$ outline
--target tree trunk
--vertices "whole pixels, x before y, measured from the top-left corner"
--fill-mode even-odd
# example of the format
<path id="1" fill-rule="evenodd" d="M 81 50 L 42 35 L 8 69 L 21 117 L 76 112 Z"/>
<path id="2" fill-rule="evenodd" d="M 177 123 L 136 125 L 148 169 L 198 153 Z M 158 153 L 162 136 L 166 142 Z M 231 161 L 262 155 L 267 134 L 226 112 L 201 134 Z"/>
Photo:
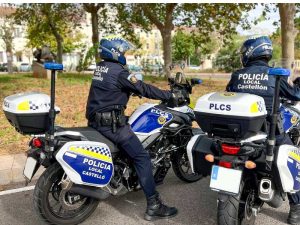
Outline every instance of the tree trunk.
<path id="1" fill-rule="evenodd" d="M 93 46 L 97 49 L 98 49 L 99 43 L 99 17 L 98 13 L 99 9 L 105 7 L 105 4 L 103 3 L 96 3 L 98 4 L 92 3 L 83 3 L 83 8 L 84 6 L 85 11 L 91 14 L 92 33 L 92 40 Z M 96 63 L 100 61 L 100 57 L 97 50 L 96 50 L 94 55 Z"/>
<path id="2" fill-rule="evenodd" d="M 57 55 L 56 59 L 57 63 L 58 63 L 62 64 L 63 62 L 63 39 L 61 37 L 59 38 L 60 37 L 56 38 L 57 46 Z"/>
<path id="3" fill-rule="evenodd" d="M 8 74 L 12 74 L 13 72 L 13 54 L 11 49 L 9 50 L 8 48 L 6 52 L 7 58 L 7 64 Z"/>
<path id="4" fill-rule="evenodd" d="M 172 62 L 172 56 L 171 35 L 173 28 L 174 30 L 173 17 L 173 12 L 177 4 L 178 3 L 170 3 L 166 4 L 164 23 L 161 22 L 156 16 L 147 5 L 148 4 L 140 4 L 142 9 L 145 14 L 146 17 L 159 29 L 163 40 L 163 52 L 164 64 L 164 68 L 166 75 L 166 77 L 170 77 L 171 73 L 169 68 Z"/>
<path id="5" fill-rule="evenodd" d="M 57 31 L 55 26 L 51 26 L 51 23 L 50 25 L 52 29 L 52 32 L 55 37 L 57 45 L 57 51 L 56 62 L 62 64 L 63 62 L 63 38 Z"/>
<path id="6" fill-rule="evenodd" d="M 294 19 L 296 11 L 296 9 L 295 4 L 289 3 L 279 3 L 279 10 L 281 23 L 281 27 L 282 49 L 282 56 L 283 66 L 287 68 L 292 69 L 292 65 L 294 61 L 294 46 L 295 38 L 297 34 L 297 31 L 294 24 Z"/>
<path id="7" fill-rule="evenodd" d="M 98 10 L 96 11 L 91 13 L 92 32 L 92 39 L 93 45 L 97 50 L 99 43 L 99 33 L 98 26 L 99 28 L 98 15 Z M 95 57 L 96 63 L 100 61 L 100 57 L 99 56 L 98 51 L 95 51 Z"/>
<path id="8" fill-rule="evenodd" d="M 7 65 L 8 73 L 11 74 L 14 72 L 13 69 L 13 53 L 12 40 L 13 42 L 12 38 L 8 38 L 10 39 L 7 39 L 5 44 L 6 46 L 7 63 Z M 10 33 L 10 37 L 13 37 L 12 34 L 13 33 Z M 8 30 L 7 32 L 9 32 Z"/>
<path id="9" fill-rule="evenodd" d="M 166 29 L 161 33 L 163 40 L 163 52 L 164 64 L 164 68 L 166 75 L 167 78 L 169 78 L 171 74 L 170 67 L 172 63 L 172 51 L 171 38 L 171 34 L 172 30 L 168 30 Z"/>

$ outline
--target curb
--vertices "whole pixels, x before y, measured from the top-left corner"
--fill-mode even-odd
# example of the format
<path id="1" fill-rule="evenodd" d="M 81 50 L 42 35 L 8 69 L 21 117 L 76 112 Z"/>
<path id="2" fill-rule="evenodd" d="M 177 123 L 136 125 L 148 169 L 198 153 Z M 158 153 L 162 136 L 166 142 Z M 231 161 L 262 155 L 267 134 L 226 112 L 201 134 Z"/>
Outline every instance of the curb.
<path id="1" fill-rule="evenodd" d="M 24 182 L 25 184 L 25 179 L 23 176 L 23 171 L 27 157 L 23 154 L 15 154 L 13 155 L 6 155 L 0 156 L 0 185 L 10 185 L 16 183 Z M 32 180 L 36 180 L 42 173 L 44 170 L 44 168 L 40 168 L 35 175 Z"/>

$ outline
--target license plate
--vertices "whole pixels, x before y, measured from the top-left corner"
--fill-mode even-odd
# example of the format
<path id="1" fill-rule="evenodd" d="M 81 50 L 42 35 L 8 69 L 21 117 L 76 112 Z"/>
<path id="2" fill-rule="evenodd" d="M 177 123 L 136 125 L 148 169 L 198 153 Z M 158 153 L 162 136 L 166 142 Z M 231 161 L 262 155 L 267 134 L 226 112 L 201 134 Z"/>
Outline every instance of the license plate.
<path id="1" fill-rule="evenodd" d="M 37 164 L 37 160 L 31 157 L 28 157 L 26 161 L 26 163 L 24 169 L 23 174 L 27 180 L 28 178 L 29 182 L 32 178 L 34 174 Z"/>
<path id="2" fill-rule="evenodd" d="M 217 191 L 221 191 L 234 194 L 238 194 L 239 192 L 240 182 L 241 184 L 242 170 L 230 169 L 214 165 L 212 168 L 210 183 L 210 188 L 213 190 Z"/>

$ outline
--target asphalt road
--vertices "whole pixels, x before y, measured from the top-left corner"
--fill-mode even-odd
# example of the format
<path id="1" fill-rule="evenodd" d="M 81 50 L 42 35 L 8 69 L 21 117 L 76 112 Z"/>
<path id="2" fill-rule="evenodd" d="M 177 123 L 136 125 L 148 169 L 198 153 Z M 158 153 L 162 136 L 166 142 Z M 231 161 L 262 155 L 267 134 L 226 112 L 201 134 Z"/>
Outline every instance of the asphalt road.
<path id="1" fill-rule="evenodd" d="M 179 209 L 179 213 L 176 217 L 166 220 L 158 220 L 154 222 L 147 222 L 143 220 L 143 215 L 145 208 L 145 200 L 142 192 L 131 192 L 119 197 L 112 197 L 105 201 L 100 203 L 95 213 L 82 224 L 87 225 L 98 225 L 114 224 L 131 225 L 136 224 L 141 225 L 152 224 L 163 225 L 167 224 L 196 225 L 216 225 L 216 193 L 209 190 L 209 182 L 208 177 L 202 180 L 192 184 L 186 184 L 177 179 L 173 173 L 169 173 L 164 184 L 159 186 L 158 189 L 162 196 L 162 199 L 169 204 L 175 205 Z M 28 191 L 9 195 L 0 196 L 0 225 L 38 225 L 42 224 L 33 210 L 32 197 L 32 191 Z M 285 224 L 289 208 L 286 202 L 279 209 L 273 209 L 267 206 L 264 206 L 255 224 L 264 225 L 274 225 Z"/>

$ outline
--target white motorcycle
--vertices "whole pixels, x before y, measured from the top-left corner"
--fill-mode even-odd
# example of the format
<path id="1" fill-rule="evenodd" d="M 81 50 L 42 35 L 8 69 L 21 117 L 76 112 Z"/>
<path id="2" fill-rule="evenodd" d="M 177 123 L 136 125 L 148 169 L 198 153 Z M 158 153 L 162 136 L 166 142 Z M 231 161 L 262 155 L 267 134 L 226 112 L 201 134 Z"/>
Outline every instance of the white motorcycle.
<path id="1" fill-rule="evenodd" d="M 112 195 L 120 195 L 132 191 L 140 189 L 136 172 L 132 162 L 124 152 L 119 150 L 117 146 L 94 129 L 90 127 L 82 127 L 66 128 L 54 126 L 55 117 L 60 108 L 54 107 L 55 95 L 55 70 L 62 70 L 62 65 L 53 63 L 46 63 L 44 68 L 52 70 L 51 83 L 51 98 L 44 94 L 35 92 L 18 94 L 6 97 L 3 104 L 3 109 L 9 122 L 22 134 L 30 134 L 34 136 L 29 144 L 28 156 L 24 171 L 25 177 L 29 183 L 39 167 L 43 165 L 46 169 L 37 182 L 34 192 L 34 205 L 37 213 L 43 221 L 52 224 L 78 224 L 88 218 L 97 207 L 100 200 L 105 199 Z M 129 117 L 129 122 L 145 149 L 149 152 L 153 166 L 154 179 L 157 184 L 162 183 L 171 165 L 178 178 L 186 182 L 195 182 L 202 178 L 202 174 L 194 174 L 189 171 L 189 163 L 185 149 L 189 139 L 200 130 L 192 129 L 192 122 L 195 118 L 193 110 L 188 107 L 189 99 L 187 95 L 186 101 L 182 105 L 170 108 L 167 103 L 153 104 L 143 104 Z M 201 81 L 193 78 L 190 83 L 184 78 L 182 73 L 178 73 L 175 79 L 169 79 L 171 90 L 183 90 L 187 93 L 191 93 L 193 85 L 197 84 Z"/>
<path id="2" fill-rule="evenodd" d="M 280 206 L 287 193 L 294 193 L 300 191 L 300 148 L 293 145 L 287 145 L 275 146 L 275 131 L 279 109 L 279 94 L 280 80 L 282 76 L 289 76 L 289 70 L 278 68 L 271 68 L 268 76 L 276 76 L 276 84 L 270 126 L 266 121 L 267 113 L 263 98 L 258 96 L 244 93 L 218 92 L 205 95 L 198 99 L 195 109 L 196 120 L 206 134 L 194 136 L 188 144 L 187 149 L 190 162 L 193 170 L 206 176 L 210 175 L 210 188 L 218 193 L 218 204 L 217 219 L 218 225 L 229 225 L 254 224 L 257 215 L 264 203 L 276 208 Z M 299 129 L 299 121 L 298 117 L 291 119 L 295 113 L 297 109 L 289 107 L 286 113 L 286 132 L 292 131 L 293 127 Z M 294 141 L 299 143 L 299 135 L 294 137 Z"/>

